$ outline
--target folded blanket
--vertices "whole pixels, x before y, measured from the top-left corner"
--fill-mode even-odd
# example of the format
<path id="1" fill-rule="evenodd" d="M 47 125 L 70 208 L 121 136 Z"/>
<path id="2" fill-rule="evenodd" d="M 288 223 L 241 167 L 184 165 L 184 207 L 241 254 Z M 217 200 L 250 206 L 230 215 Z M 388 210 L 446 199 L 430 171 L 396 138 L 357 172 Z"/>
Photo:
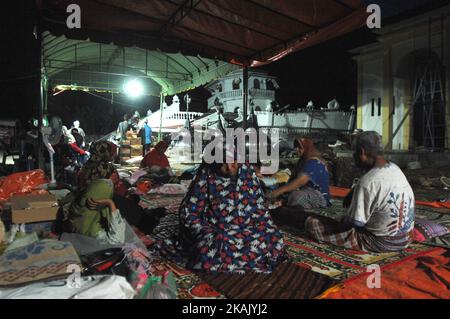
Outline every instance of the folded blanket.
<path id="1" fill-rule="evenodd" d="M 186 193 L 188 189 L 185 185 L 179 184 L 165 184 L 165 185 L 152 189 L 147 193 L 150 194 L 157 194 L 176 195 L 181 195 Z"/>
<path id="2" fill-rule="evenodd" d="M 71 274 L 67 271 L 67 267 L 73 264 L 80 265 L 80 260 L 74 248 L 71 243 L 67 242 L 52 240 L 42 240 L 44 241 L 34 242 L 29 245 L 7 252 L 0 256 L 0 287 L 16 286 L 50 279 L 65 278 Z"/>
<path id="3" fill-rule="evenodd" d="M 135 184 L 138 180 L 141 177 L 147 174 L 148 173 L 144 170 L 139 170 L 135 172 L 130 176 L 124 179 L 131 185 Z"/>

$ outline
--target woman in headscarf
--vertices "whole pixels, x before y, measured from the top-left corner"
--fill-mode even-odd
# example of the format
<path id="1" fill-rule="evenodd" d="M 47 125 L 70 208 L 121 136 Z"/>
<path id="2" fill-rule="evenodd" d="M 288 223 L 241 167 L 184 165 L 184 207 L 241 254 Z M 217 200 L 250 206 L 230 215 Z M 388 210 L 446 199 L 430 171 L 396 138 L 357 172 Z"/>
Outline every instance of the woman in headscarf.
<path id="1" fill-rule="evenodd" d="M 211 272 L 240 272 L 251 271 L 269 273 L 285 258 L 284 245 L 282 235 L 275 226 L 269 213 L 264 206 L 264 200 L 259 182 L 252 165 L 248 164 L 239 164 L 235 163 L 202 165 L 192 183 L 189 190 L 180 207 L 180 242 L 183 250 L 187 255 L 189 268 Z"/>
<path id="2" fill-rule="evenodd" d="M 113 197 L 113 185 L 111 180 L 101 179 L 97 179 L 89 184 L 75 199 L 70 206 L 69 210 L 68 219 L 65 224 L 65 231 L 84 235 L 96 238 L 103 243 L 114 244 L 122 244 L 125 240 L 125 232 L 126 224 L 112 199 Z"/>
<path id="3" fill-rule="evenodd" d="M 99 179 L 111 179 L 115 185 L 119 180 L 118 173 L 112 162 L 116 154 L 116 147 L 113 143 L 106 141 L 98 141 L 91 146 L 91 157 L 87 162 L 82 168 L 79 174 L 78 179 L 78 183 L 80 188 L 84 187 L 93 181 Z"/>
<path id="4" fill-rule="evenodd" d="M 165 154 L 169 146 L 169 145 L 165 140 L 158 142 L 155 146 L 151 151 L 147 153 L 141 162 L 140 167 L 143 168 L 148 168 L 154 171 L 166 170 L 170 169 L 170 164 L 166 155 Z"/>
<path id="5" fill-rule="evenodd" d="M 268 199 L 275 199 L 284 194 L 289 193 L 287 206 L 292 207 L 300 206 L 307 209 L 316 208 L 323 208 L 331 205 L 329 191 L 329 175 L 328 170 L 324 161 L 315 147 L 313 141 L 308 138 L 299 138 L 294 142 L 294 146 L 298 151 L 300 159 L 299 164 L 299 172 L 296 178 L 289 183 L 282 186 L 268 195 Z"/>

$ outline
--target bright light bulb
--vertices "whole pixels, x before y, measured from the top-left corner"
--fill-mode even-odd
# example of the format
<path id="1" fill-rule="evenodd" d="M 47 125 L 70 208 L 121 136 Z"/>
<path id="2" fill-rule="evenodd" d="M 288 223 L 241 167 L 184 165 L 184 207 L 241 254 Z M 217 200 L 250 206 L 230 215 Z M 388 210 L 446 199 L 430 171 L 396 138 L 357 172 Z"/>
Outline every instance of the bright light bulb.
<path id="1" fill-rule="evenodd" d="M 136 79 L 132 80 L 131 80 L 126 83 L 125 82 L 124 89 L 125 93 L 131 97 L 134 98 L 141 96 L 143 94 L 144 88 L 141 82 Z"/>

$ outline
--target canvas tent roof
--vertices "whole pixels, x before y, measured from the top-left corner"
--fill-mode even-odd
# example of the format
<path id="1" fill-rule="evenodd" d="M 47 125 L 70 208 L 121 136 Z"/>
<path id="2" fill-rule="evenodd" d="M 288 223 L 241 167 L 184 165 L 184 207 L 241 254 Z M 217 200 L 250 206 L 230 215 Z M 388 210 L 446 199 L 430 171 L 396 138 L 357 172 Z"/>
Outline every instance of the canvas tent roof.
<path id="1" fill-rule="evenodd" d="M 56 37 L 45 31 L 43 38 L 43 60 L 50 87 L 62 87 L 67 86 L 76 89 L 115 92 L 121 92 L 124 82 L 131 77 L 139 77 L 146 87 L 145 91 L 150 95 L 159 96 L 161 90 L 165 95 L 170 95 L 197 87 L 223 76 L 240 67 L 221 61 L 203 58 L 199 56 L 186 56 L 180 53 L 166 53 L 154 50 L 148 50 L 136 47 L 122 47 L 111 44 L 104 44 L 86 41 L 68 39 L 64 36 Z"/>
<path id="2" fill-rule="evenodd" d="M 293 0 L 274 1 L 264 0 L 109 0 L 36 0 L 40 14 L 43 29 L 50 32 L 46 35 L 48 41 L 55 41 L 51 36 L 59 37 L 63 35 L 69 46 L 75 41 L 89 40 L 92 44 L 82 51 L 76 52 L 83 63 L 94 58 L 103 63 L 102 58 L 115 60 L 120 55 L 120 51 L 125 48 L 125 61 L 132 68 L 136 67 L 142 71 L 142 60 L 150 54 L 152 58 L 151 70 L 165 70 L 164 65 L 177 79 L 169 78 L 168 73 L 162 78 L 160 73 L 153 74 L 147 67 L 147 74 L 160 84 L 165 91 L 172 93 L 192 87 L 214 78 L 213 74 L 217 71 L 219 76 L 223 72 L 233 70 L 231 66 L 222 66 L 218 71 L 214 67 L 210 69 L 211 75 L 206 76 L 201 73 L 202 67 L 218 60 L 237 65 L 258 66 L 277 60 L 290 53 L 347 33 L 364 25 L 367 15 L 364 0 L 307 0 L 303 1 Z M 81 11 L 81 29 L 69 29 L 66 24 L 68 4 L 79 4 Z M 98 43 L 104 44 L 114 55 L 99 56 L 100 49 Z M 139 57 L 128 60 L 128 52 Z M 68 48 L 61 54 L 70 53 Z M 54 69 L 53 74 L 62 72 Z M 201 75 L 196 77 L 199 68 Z M 79 66 L 76 60 L 75 67 Z M 76 54 L 71 52 L 72 57 Z"/>

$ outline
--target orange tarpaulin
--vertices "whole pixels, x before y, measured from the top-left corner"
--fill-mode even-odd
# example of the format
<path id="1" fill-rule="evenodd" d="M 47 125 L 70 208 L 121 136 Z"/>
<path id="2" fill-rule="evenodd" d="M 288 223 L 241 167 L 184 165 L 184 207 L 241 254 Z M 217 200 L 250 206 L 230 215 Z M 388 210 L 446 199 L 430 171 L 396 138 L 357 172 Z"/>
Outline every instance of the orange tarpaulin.
<path id="1" fill-rule="evenodd" d="M 363 275 L 352 278 L 337 286 L 330 289 L 319 297 L 321 299 L 433 299 L 437 298 L 442 299 L 446 299 L 450 298 L 450 269 L 449 258 L 445 256 L 446 249 L 438 248 L 426 254 L 413 259 L 406 260 L 400 264 L 395 264 L 387 267 L 381 270 L 380 283 L 380 288 L 369 288 L 367 282 L 374 282 L 367 276 L 373 276 L 373 272 L 364 273 Z"/>
<path id="2" fill-rule="evenodd" d="M 351 190 L 347 188 L 343 188 L 332 186 L 330 186 L 330 195 L 333 197 L 340 198 L 344 198 L 350 191 Z"/>
<path id="3" fill-rule="evenodd" d="M 450 209 L 450 202 L 432 202 L 420 201 L 416 201 L 416 205 L 429 206 L 429 207 L 438 208 L 445 208 Z"/>
<path id="4" fill-rule="evenodd" d="M 350 189 L 345 188 L 341 188 L 333 186 L 330 186 L 330 193 L 332 197 L 340 198 L 344 198 L 350 191 Z M 434 202 L 420 201 L 416 201 L 416 205 L 429 206 L 429 207 L 438 208 L 445 208 L 450 209 L 450 202 Z"/>
<path id="5" fill-rule="evenodd" d="M 0 179 L 0 202 L 9 200 L 8 199 L 12 196 L 16 194 L 24 194 L 34 192 L 36 192 L 36 188 L 41 185 L 49 182 L 45 175 L 44 171 L 38 169 L 38 170 L 27 171 L 25 172 L 15 173 Z M 40 190 L 37 192 L 41 192 L 45 190 Z"/>

